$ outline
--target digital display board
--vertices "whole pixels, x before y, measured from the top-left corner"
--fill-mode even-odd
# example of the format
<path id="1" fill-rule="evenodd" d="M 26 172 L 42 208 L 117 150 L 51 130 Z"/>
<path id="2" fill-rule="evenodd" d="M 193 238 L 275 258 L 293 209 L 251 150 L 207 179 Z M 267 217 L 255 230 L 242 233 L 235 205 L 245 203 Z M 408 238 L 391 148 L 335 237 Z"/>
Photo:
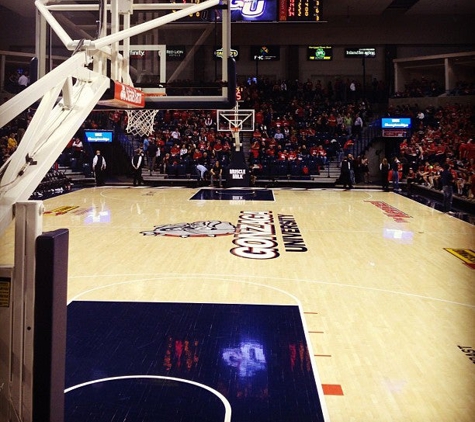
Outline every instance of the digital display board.
<path id="1" fill-rule="evenodd" d="M 278 21 L 283 22 L 287 21 L 294 22 L 317 22 L 321 20 L 322 2 L 319 0 L 279 0 L 279 12 Z"/>
<path id="2" fill-rule="evenodd" d="M 231 22 L 318 22 L 322 20 L 322 0 L 230 0 Z M 219 8 L 211 8 L 188 16 L 175 22 L 207 22 L 222 21 L 222 14 Z M 182 0 L 186 3 L 198 4 L 201 0 Z"/>
<path id="3" fill-rule="evenodd" d="M 373 47 L 367 47 L 363 48 L 345 48 L 345 52 L 344 57 L 347 58 L 363 58 L 361 57 L 370 58 L 375 58 L 376 56 L 376 49 Z"/>
<path id="4" fill-rule="evenodd" d="M 277 20 L 277 0 L 230 0 L 231 20 L 233 22 L 241 21 L 268 22 Z"/>
<path id="5" fill-rule="evenodd" d="M 230 6 L 231 22 L 270 22 L 277 21 L 278 0 L 230 0 L 229 4 Z M 199 21 L 206 22 L 222 22 L 222 13 L 220 8 L 211 8 L 183 19 L 180 19 L 179 22 Z M 199 3 L 201 0 L 193 0 L 192 3 Z"/>
<path id="6" fill-rule="evenodd" d="M 312 61 L 328 61 L 332 60 L 333 56 L 333 48 L 330 46 L 308 46 L 307 49 L 307 60 Z"/>
<path id="7" fill-rule="evenodd" d="M 400 138 L 407 138 L 408 134 L 408 131 L 403 129 L 383 129 L 382 131 L 382 135 L 383 137 Z"/>
<path id="8" fill-rule="evenodd" d="M 101 130 L 94 130 L 90 129 L 92 130 L 85 130 L 84 133 L 86 141 L 91 143 L 98 142 L 102 142 L 109 143 L 113 141 L 113 131 Z"/>
<path id="9" fill-rule="evenodd" d="M 275 61 L 280 60 L 280 46 L 272 45 L 263 45 L 261 46 L 251 46 L 250 50 L 251 56 L 251 61 Z"/>
<path id="10" fill-rule="evenodd" d="M 411 128 L 411 118 L 407 117 L 395 117 L 391 118 L 381 118 L 381 122 L 382 136 L 385 137 L 407 137 L 408 132 Z"/>
<path id="11" fill-rule="evenodd" d="M 407 138 L 407 130 L 401 129 L 384 129 L 380 132 L 382 132 L 383 138 Z"/>
<path id="12" fill-rule="evenodd" d="M 381 121 L 381 128 L 384 129 L 410 129 L 411 127 L 411 118 L 405 117 L 399 117 L 397 118 L 382 118 Z"/>

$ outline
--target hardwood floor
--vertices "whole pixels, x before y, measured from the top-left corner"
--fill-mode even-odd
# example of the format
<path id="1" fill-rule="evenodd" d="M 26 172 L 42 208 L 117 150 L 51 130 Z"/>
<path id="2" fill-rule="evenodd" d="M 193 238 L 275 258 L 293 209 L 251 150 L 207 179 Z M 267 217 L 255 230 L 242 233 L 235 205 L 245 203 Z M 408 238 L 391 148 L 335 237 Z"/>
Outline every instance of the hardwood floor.
<path id="1" fill-rule="evenodd" d="M 244 312 L 245 306 L 264 306 L 273 317 L 261 328 L 262 315 L 250 320 L 236 320 L 228 328 L 234 335 L 226 347 L 231 348 L 262 376 L 261 355 L 265 357 L 267 381 L 244 401 L 243 395 L 252 390 L 254 377 L 238 378 L 246 366 L 237 363 L 226 365 L 222 349 L 205 356 L 215 356 L 216 375 L 235 381 L 241 388 L 233 395 L 217 381 L 216 386 L 238 411 L 233 413 L 236 421 L 281 420 L 300 422 L 316 420 L 346 421 L 472 421 L 475 410 L 475 252 L 475 226 L 397 194 L 371 190 L 256 189 L 221 191 L 214 189 L 105 187 L 84 189 L 46 200 L 43 230 L 48 231 L 63 227 L 70 229 L 68 302 L 82 307 L 99 301 L 128 304 L 135 303 L 175 304 L 177 308 L 161 318 L 171 318 L 167 326 L 178 327 L 183 316 L 181 305 L 227 305 L 230 312 Z M 278 369 L 289 374 L 290 362 L 306 365 L 306 353 L 322 410 L 321 416 L 297 416 L 294 420 L 273 402 L 262 408 L 251 401 L 276 392 Z M 68 348 L 69 370 L 74 367 L 78 374 L 65 374 L 71 384 L 111 376 L 107 370 L 87 361 L 75 366 Z M 283 377 L 283 382 L 296 384 L 278 399 L 286 401 L 292 396 L 310 402 L 316 397 L 300 378 Z M 108 323 L 116 335 L 143 331 L 137 320 L 131 317 Z M 1 240 L 0 263 L 12 263 L 13 231 L 11 227 Z M 291 335 L 285 331 L 296 324 L 276 310 L 297 309 L 303 335 Z M 156 374 L 163 375 L 163 352 L 167 342 L 155 344 L 160 364 Z M 238 337 L 254 340 L 251 359 L 249 346 L 239 346 Z M 251 420 L 243 403 L 264 414 Z M 164 339 L 170 331 L 178 339 L 177 329 L 160 327 Z M 225 316 L 215 315 L 210 328 L 220 321 L 224 327 Z M 102 355 L 105 368 L 115 354 Z M 278 336 L 272 341 L 258 339 L 272 334 Z M 94 331 L 94 317 L 89 316 L 89 328 Z M 130 363 L 141 354 L 131 352 Z M 294 396 L 307 390 L 312 396 Z M 69 343 L 76 333 L 68 332 Z M 236 335 L 240 328 L 248 335 Z M 172 346 L 175 352 L 183 346 Z"/>

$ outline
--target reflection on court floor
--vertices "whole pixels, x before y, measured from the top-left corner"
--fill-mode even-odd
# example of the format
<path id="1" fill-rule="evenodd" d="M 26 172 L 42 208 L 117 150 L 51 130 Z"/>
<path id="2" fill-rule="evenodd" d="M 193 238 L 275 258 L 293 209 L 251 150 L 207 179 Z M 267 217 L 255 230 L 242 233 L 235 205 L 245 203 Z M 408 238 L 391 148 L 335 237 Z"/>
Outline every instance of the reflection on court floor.
<path id="1" fill-rule="evenodd" d="M 323 415 L 300 314 L 298 306 L 210 304 L 191 303 L 95 302 L 71 302 L 68 308 L 68 323 L 66 385 L 66 422 L 80 422 L 114 420 L 133 422 L 224 421 L 224 407 L 217 396 L 202 388 L 206 386 L 224 396 L 231 405 L 233 422 L 284 422 L 295 421 L 304 422 L 323 421 Z M 177 379 L 189 380 L 194 384 L 180 383 Z"/>
<path id="2" fill-rule="evenodd" d="M 273 201 L 274 199 L 273 190 L 245 189 L 201 189 L 191 197 L 191 200 L 225 200 L 227 201 L 232 200 L 236 201 L 243 200 Z"/>

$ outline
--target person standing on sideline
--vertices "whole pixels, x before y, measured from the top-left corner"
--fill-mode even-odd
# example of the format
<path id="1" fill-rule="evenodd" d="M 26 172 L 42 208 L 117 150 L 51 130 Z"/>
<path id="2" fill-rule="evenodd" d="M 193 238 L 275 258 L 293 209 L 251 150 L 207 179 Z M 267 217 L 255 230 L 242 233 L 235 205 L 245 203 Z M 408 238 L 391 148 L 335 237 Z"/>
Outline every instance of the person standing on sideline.
<path id="1" fill-rule="evenodd" d="M 380 165 L 381 177 L 381 182 L 383 191 L 388 192 L 389 190 L 389 177 L 390 167 L 391 167 L 387 159 L 385 158 L 384 157 Z"/>
<path id="2" fill-rule="evenodd" d="M 143 157 L 143 153 L 141 149 L 138 149 L 132 159 L 133 175 L 133 186 L 135 186 L 143 184 L 142 169 L 144 162 Z"/>
<path id="3" fill-rule="evenodd" d="M 369 161 L 367 157 L 363 154 L 362 158 L 361 156 L 361 161 L 360 165 L 361 171 L 363 174 L 363 180 L 365 184 L 367 184 L 371 183 L 369 175 Z"/>
<path id="4" fill-rule="evenodd" d="M 145 163 L 145 159 L 148 158 L 148 149 L 150 144 L 150 140 L 148 136 L 146 134 L 143 138 L 142 145 L 143 157 L 144 165 Z"/>
<path id="5" fill-rule="evenodd" d="M 158 147 L 155 141 L 150 139 L 150 143 L 147 150 L 148 154 L 148 165 L 150 173 L 151 176 L 154 170 L 155 171 L 156 160 L 157 158 Z"/>
<path id="6" fill-rule="evenodd" d="M 454 180 L 452 172 L 448 163 L 444 163 L 444 168 L 440 175 L 443 193 L 443 211 L 448 212 L 451 210 L 453 194 L 453 182 Z"/>
<path id="7" fill-rule="evenodd" d="M 340 182 L 342 183 L 344 189 L 351 189 L 353 188 L 350 171 L 351 169 L 351 164 L 347 157 L 344 157 L 344 158 L 341 164 Z"/>
<path id="8" fill-rule="evenodd" d="M 95 155 L 93 159 L 92 165 L 94 172 L 96 184 L 96 186 L 103 186 L 105 183 L 104 177 L 105 179 L 106 162 L 105 158 L 101 155 L 101 151 L 97 150 Z"/>
<path id="9" fill-rule="evenodd" d="M 347 159 L 349 164 L 350 174 L 350 187 L 351 189 L 356 182 L 355 171 L 355 160 L 352 154 L 348 154 Z"/>
<path id="10" fill-rule="evenodd" d="M 397 157 L 394 157 L 394 158 L 391 164 L 391 179 L 393 183 L 393 190 L 395 191 L 399 191 L 399 163 L 400 163 Z"/>

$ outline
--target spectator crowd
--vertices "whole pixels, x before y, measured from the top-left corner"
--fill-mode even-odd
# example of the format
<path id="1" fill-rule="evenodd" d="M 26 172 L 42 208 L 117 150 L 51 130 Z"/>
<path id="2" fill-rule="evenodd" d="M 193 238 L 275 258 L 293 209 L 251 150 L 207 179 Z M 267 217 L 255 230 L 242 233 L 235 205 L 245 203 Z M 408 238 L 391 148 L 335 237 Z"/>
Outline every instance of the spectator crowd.
<path id="1" fill-rule="evenodd" d="M 353 151 L 352 146 L 361 140 L 363 126 L 375 117 L 369 103 L 361 98 L 361 83 L 339 80 L 334 85 L 310 82 L 263 80 L 251 80 L 241 85 L 241 109 L 253 109 L 255 113 L 255 131 L 245 134 L 249 141 L 248 161 L 255 177 L 275 177 L 286 176 L 304 178 L 319 173 L 330 160 L 336 160 L 338 165 Z M 449 163 L 455 179 L 455 193 L 470 198 L 474 197 L 474 107 L 454 103 L 443 107 L 428 107 L 421 110 L 417 105 L 389 107 L 387 116 L 410 116 L 414 122 L 412 136 L 401 143 L 398 156 L 402 178 L 407 180 L 409 185 L 419 183 L 432 188 L 440 188 L 440 173 L 444 164 Z M 143 163 L 151 174 L 158 172 L 174 176 L 198 175 L 197 165 L 210 171 L 217 163 L 225 171 L 230 162 L 234 140 L 228 127 L 219 127 L 215 110 L 160 110 L 156 115 L 152 134 L 134 140 L 144 157 Z M 2 164 L 14 152 L 31 117 L 31 113 L 25 113 L 0 131 L 1 160 Z M 110 127 L 118 131 L 126 130 L 127 115 L 124 111 L 92 112 L 82 128 Z M 355 158 L 360 181 L 369 182 L 368 159 L 363 155 Z M 79 135 L 72 139 L 66 150 L 78 155 L 73 145 Z M 380 84 L 375 81 L 372 95 L 379 96 Z M 76 156 L 77 160 L 88 160 L 87 156 Z M 430 93 L 432 84 L 427 84 Z"/>
<path id="2" fill-rule="evenodd" d="M 349 90 L 344 96 L 340 84 L 322 86 L 320 80 L 314 85 L 310 80 L 305 83 L 281 81 L 258 80 L 242 85 L 240 109 L 245 110 L 252 109 L 255 113 L 255 131 L 243 134 L 250 146 L 248 160 L 255 177 L 277 177 L 291 175 L 295 177 L 308 177 L 313 174 L 318 174 L 330 159 L 341 159 L 344 151 L 349 151 L 355 140 L 361 139 L 363 124 L 372 114 L 365 101 L 357 100 L 359 94 L 359 84 L 349 81 L 348 86 L 355 85 L 355 91 Z M 233 141 L 229 127 L 218 127 L 216 110 L 167 110 L 159 112 L 155 118 L 154 132 L 141 140 L 139 145 L 143 152 L 146 165 L 151 173 L 157 171 L 174 176 L 196 174 L 197 164 L 211 169 L 218 160 L 224 170 L 229 164 Z M 115 125 L 125 129 L 128 117 L 123 111 L 110 114 Z M 355 97 L 354 101 L 341 101 L 346 95 Z"/>
<path id="3" fill-rule="evenodd" d="M 473 199 L 475 195 L 475 144 L 473 140 L 475 136 L 475 120 L 474 105 L 453 104 L 440 107 L 428 107 L 422 110 L 416 105 L 412 107 L 409 106 L 390 108 L 388 114 L 392 116 L 410 116 L 415 123 L 411 138 L 405 139 L 399 146 L 402 178 L 406 178 L 410 189 L 412 183 L 420 184 L 430 188 L 442 190 L 441 175 L 444 165 L 448 164 L 454 178 L 454 191 L 456 195 Z"/>

